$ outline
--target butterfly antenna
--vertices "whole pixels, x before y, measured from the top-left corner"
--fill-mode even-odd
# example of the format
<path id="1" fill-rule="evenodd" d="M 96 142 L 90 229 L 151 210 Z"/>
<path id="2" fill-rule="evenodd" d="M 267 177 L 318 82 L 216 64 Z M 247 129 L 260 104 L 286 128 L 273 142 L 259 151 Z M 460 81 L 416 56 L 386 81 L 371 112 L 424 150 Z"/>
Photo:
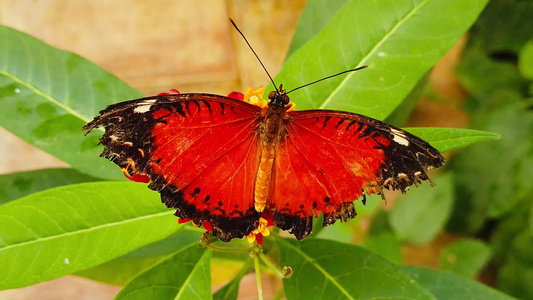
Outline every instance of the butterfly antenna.
<path id="1" fill-rule="evenodd" d="M 293 89 L 286 93 L 287 94 L 288 94 L 299 89 L 309 86 L 327 79 L 341 75 L 347 73 L 356 71 L 367 68 L 368 66 L 365 65 L 365 66 L 358 67 L 354 69 L 350 69 L 336 74 L 332 75 L 326 77 L 312 82 L 301 86 Z"/>
<path id="2" fill-rule="evenodd" d="M 232 19 L 230 18 L 229 20 L 234 27 L 243 38 L 253 53 L 256 57 L 259 62 L 267 74 L 269 78 L 274 86 L 276 91 L 278 91 L 278 89 L 271 76 L 262 62 L 259 57 L 254 50 L 250 44 L 247 40 L 245 36 L 240 30 Z"/>

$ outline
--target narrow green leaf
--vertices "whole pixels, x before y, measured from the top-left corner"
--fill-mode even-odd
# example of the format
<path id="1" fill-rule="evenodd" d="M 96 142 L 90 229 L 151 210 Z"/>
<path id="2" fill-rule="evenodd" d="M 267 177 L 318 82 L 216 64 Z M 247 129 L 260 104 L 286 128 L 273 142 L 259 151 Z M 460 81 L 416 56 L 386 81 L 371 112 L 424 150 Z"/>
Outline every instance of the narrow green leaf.
<path id="1" fill-rule="evenodd" d="M 8 202 L 31 194 L 37 192 L 45 190 L 50 188 L 78 183 L 87 182 L 98 181 L 98 179 L 84 174 L 72 169 L 47 169 L 0 175 L 0 205 Z"/>
<path id="2" fill-rule="evenodd" d="M 472 24 L 487 2 L 486 0 L 463 1 L 459 0 L 414 0 L 362 1 L 352 0 L 346 2 L 326 26 L 304 45 L 296 50 L 287 60 L 282 70 L 276 77 L 275 81 L 290 89 L 332 74 L 362 65 L 368 65 L 369 69 L 330 79 L 324 82 L 298 91 L 292 97 L 299 109 L 316 108 L 343 109 L 382 119 L 389 115 L 407 95 L 420 78 L 463 34 Z M 312 14 L 303 16 L 312 18 Z M 273 90 L 270 85 L 267 91 Z"/>
<path id="3" fill-rule="evenodd" d="M 98 182 L 73 185 L 51 189 L 0 206 L 0 264 L 4 270 L 0 274 L 0 289 L 16 288 L 52 279 L 100 264 L 143 246 L 165 238 L 176 231 L 180 226 L 173 215 L 174 211 L 166 209 L 160 202 L 158 194 L 147 189 L 145 185 L 128 182 Z"/>
<path id="4" fill-rule="evenodd" d="M 402 266 L 403 270 L 409 274 L 413 279 L 434 295 L 436 299 L 441 300 L 457 299 L 466 300 L 476 300 L 480 299 L 487 300 L 509 300 L 515 299 L 496 290 L 476 282 L 450 272 L 410 266 Z"/>
<path id="5" fill-rule="evenodd" d="M 293 270 L 294 274 L 291 278 L 283 280 L 286 295 L 288 299 L 384 299 L 388 298 L 401 299 L 435 299 L 427 291 L 415 282 L 399 268 L 379 256 L 360 247 L 331 241 L 309 238 L 301 242 L 277 237 L 276 241 L 279 247 L 280 255 L 280 266 L 290 266 Z"/>
<path id="6" fill-rule="evenodd" d="M 237 300 L 238 293 L 240 282 L 244 276 L 249 272 L 253 264 L 253 259 L 248 259 L 242 268 L 236 276 L 227 284 L 219 290 L 213 295 L 213 299 L 218 300 Z"/>
<path id="7" fill-rule="evenodd" d="M 463 239 L 448 245 L 440 251 L 440 269 L 452 271 L 458 274 L 468 277 L 474 277 L 486 264 L 490 258 L 491 255 L 489 247 L 484 243 L 478 240 L 470 239 Z"/>
<path id="8" fill-rule="evenodd" d="M 212 299 L 211 288 L 210 263 L 211 251 L 204 247 L 200 246 L 196 243 L 180 250 L 170 257 L 142 273 L 127 284 L 116 297 L 116 300 L 125 299 Z"/>
<path id="9" fill-rule="evenodd" d="M 453 182 L 453 176 L 449 173 L 433 178 L 438 187 L 433 188 L 428 184 L 424 184 L 416 188 L 412 189 L 398 200 L 389 214 L 389 222 L 393 230 L 400 239 L 409 242 L 421 244 L 431 241 L 444 227 L 452 209 L 454 197 Z"/>
<path id="10" fill-rule="evenodd" d="M 75 54 L 56 49 L 26 34 L 0 25 L 0 40 L 5 42 L 0 43 L 0 112 L 0 125 L 30 143 L 70 164 L 74 168 L 95 177 L 111 179 L 124 179 L 118 168 L 99 157 L 101 149 L 98 145 L 98 133 L 92 134 L 85 138 L 80 128 L 108 104 L 143 96 L 113 75 Z"/>
<path id="11" fill-rule="evenodd" d="M 407 131 L 429 142 L 434 147 L 443 153 L 465 147 L 480 142 L 497 140 L 500 138 L 499 134 L 477 130 L 450 128 L 418 128 L 413 127 L 409 128 L 403 128 Z"/>

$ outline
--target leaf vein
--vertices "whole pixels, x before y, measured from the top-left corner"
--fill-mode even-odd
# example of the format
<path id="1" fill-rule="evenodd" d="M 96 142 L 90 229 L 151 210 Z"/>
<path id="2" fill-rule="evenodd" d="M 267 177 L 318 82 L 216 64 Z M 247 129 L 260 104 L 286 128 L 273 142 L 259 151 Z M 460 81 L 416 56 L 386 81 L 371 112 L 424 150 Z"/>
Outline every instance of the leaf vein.
<path id="1" fill-rule="evenodd" d="M 430 0 L 425 0 L 414 7 L 409 13 L 399 20 L 397 24 L 386 34 L 384 36 L 361 60 L 358 66 L 364 65 L 373 54 L 378 51 L 378 50 L 398 29 L 410 18 L 424 6 Z M 326 106 L 344 86 L 354 74 L 354 71 L 344 77 L 341 82 L 336 89 L 334 89 L 332 93 L 327 97 L 320 107 L 321 108 L 325 108 Z"/>
<path id="2" fill-rule="evenodd" d="M 33 240 L 12 244 L 4 247 L 0 247 L 0 253 L 3 251 L 14 248 L 21 247 L 42 242 L 56 239 L 64 237 L 92 231 L 100 229 L 104 229 L 110 227 L 122 224 L 125 224 L 150 218 L 154 217 L 158 217 L 173 214 L 175 211 L 166 211 L 158 213 L 147 215 L 142 216 L 126 220 L 108 223 L 92 227 L 65 233 L 51 236 L 38 238 Z"/>

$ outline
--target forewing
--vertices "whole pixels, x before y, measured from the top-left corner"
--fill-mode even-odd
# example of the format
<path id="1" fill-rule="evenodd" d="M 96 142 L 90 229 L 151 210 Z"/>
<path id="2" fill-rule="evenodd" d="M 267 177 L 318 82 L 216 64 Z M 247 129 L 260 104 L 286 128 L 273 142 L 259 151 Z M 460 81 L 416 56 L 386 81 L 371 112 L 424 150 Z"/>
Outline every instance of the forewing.
<path id="1" fill-rule="evenodd" d="M 105 126 L 105 133 L 100 142 L 105 146 L 102 155 L 128 171 L 132 175 L 144 175 L 150 178 L 149 188 L 160 192 L 162 200 L 166 205 L 177 209 L 176 216 L 185 219 L 191 219 L 197 225 L 210 220 L 214 234 L 224 241 L 242 237 L 255 228 L 260 215 L 253 209 L 253 184 L 258 165 L 258 131 L 260 108 L 241 101 L 220 96 L 204 94 L 176 94 L 146 98 L 115 104 L 100 112 L 101 114 L 83 128 L 88 131 L 100 126 Z"/>
<path id="2" fill-rule="evenodd" d="M 343 112 L 322 110 L 291 111 L 282 131 L 276 157 L 270 208 L 275 209 L 274 220 L 278 227 L 291 232 L 299 239 L 304 239 L 312 230 L 312 217 L 320 213 L 324 213 L 324 226 L 332 224 L 338 219 L 345 221 L 355 217 L 356 213 L 352 202 L 363 195 L 375 193 L 382 194 L 383 188 L 405 192 L 408 187 L 427 179 L 427 170 L 441 166 L 445 160 L 440 153 L 426 142 L 417 137 L 391 125 L 361 115 Z"/>

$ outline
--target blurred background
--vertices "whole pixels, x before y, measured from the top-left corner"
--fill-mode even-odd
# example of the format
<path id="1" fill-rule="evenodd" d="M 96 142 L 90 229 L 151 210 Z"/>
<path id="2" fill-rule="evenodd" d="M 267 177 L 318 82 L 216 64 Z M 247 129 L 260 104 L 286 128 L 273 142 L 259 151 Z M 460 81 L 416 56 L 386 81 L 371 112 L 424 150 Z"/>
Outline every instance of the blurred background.
<path id="1" fill-rule="evenodd" d="M 518 297 L 533 297 L 533 252 L 532 228 L 533 174 L 532 60 L 533 7 L 530 1 L 501 1 L 491 2 L 471 31 L 460 40 L 419 85 L 418 102 L 405 126 L 423 126 L 471 128 L 501 133 L 504 137 L 498 142 L 478 145 L 447 155 L 450 159 L 446 173 L 435 178 L 442 194 L 423 194 L 429 190 L 423 190 L 405 199 L 392 200 L 351 222 L 324 231 L 323 237 L 361 244 L 394 262 L 447 269 L 497 287 Z M 230 0 L 220 1 L 76 1 L 0 0 L 0 23 L 32 35 L 55 47 L 81 55 L 122 79 L 146 95 L 153 95 L 174 88 L 182 92 L 205 92 L 225 95 L 232 91 L 243 91 L 248 87 L 266 86 L 268 78 L 244 42 L 228 21 L 229 16 L 239 25 L 271 74 L 275 75 L 281 68 L 295 28 L 306 1 L 265 0 L 261 1 Z M 20 289 L 0 292 L 1 299 L 110 299 L 119 291 L 120 287 L 73 276 L 66 277 Z M 0 127 L 0 174 L 68 165 L 26 143 Z M 240 299 L 255 299 L 257 294 L 254 275 L 241 282 Z M 282 283 L 273 276 L 265 275 L 265 298 L 271 298 Z M 213 283 L 218 287 L 228 278 L 220 266 L 213 266 Z M 420 211 L 413 209 L 425 201 L 429 204 Z"/>

